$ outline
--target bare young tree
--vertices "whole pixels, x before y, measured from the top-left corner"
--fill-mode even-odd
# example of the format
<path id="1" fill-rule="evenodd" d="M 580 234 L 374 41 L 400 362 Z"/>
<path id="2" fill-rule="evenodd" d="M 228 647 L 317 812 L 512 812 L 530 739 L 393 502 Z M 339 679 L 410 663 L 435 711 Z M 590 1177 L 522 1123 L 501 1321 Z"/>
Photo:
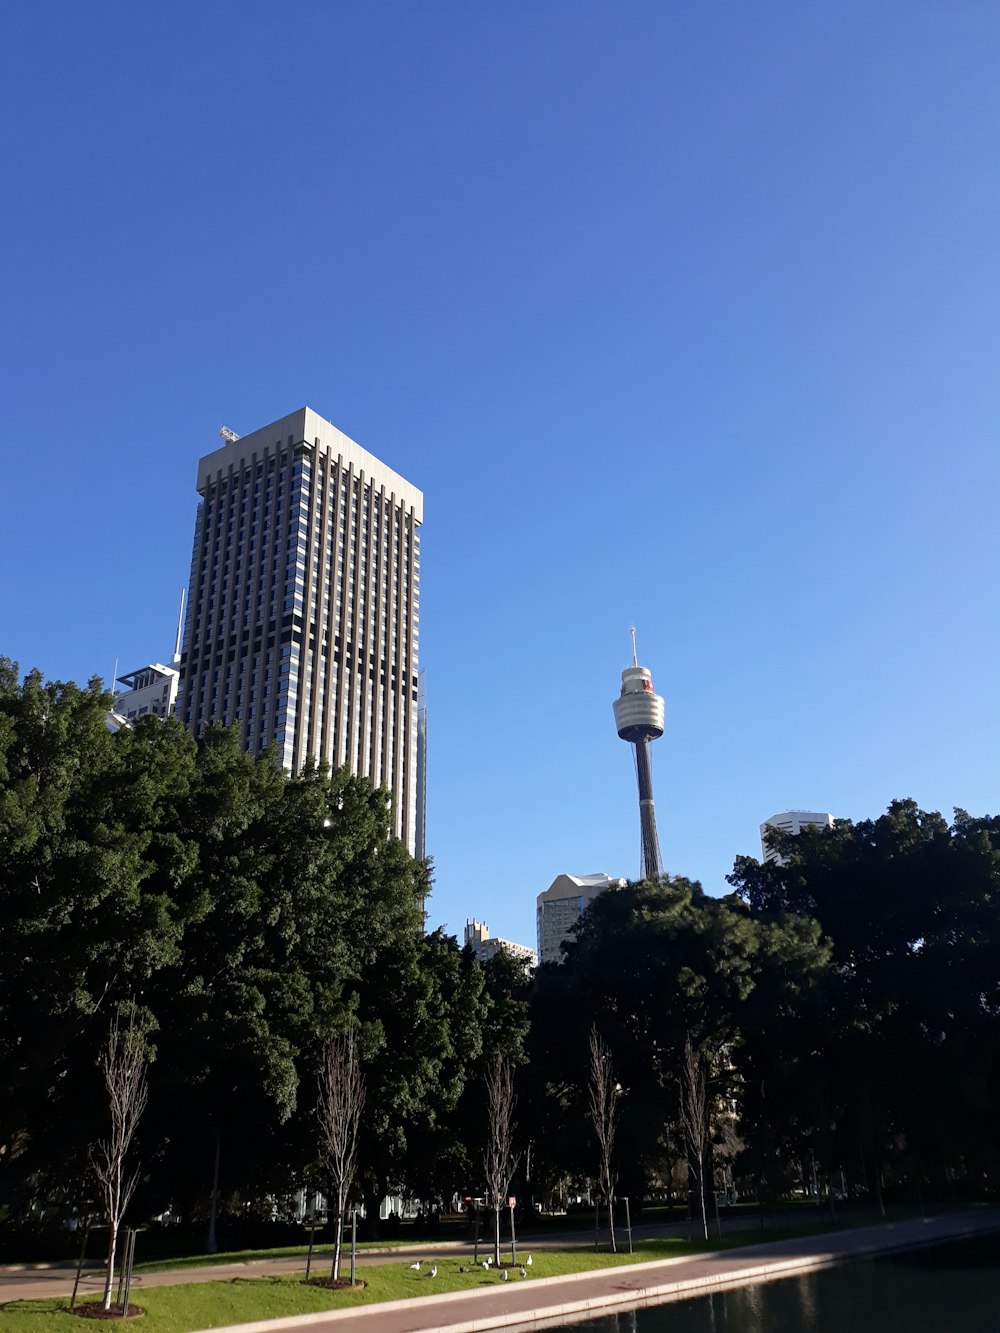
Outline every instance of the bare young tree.
<path id="1" fill-rule="evenodd" d="M 497 1054 L 489 1065 L 486 1076 L 488 1121 L 488 1137 L 484 1155 L 484 1170 L 494 1216 L 494 1264 L 500 1265 L 500 1215 L 516 1168 L 517 1160 L 513 1148 L 515 1097 L 510 1063 Z"/>
<path id="2" fill-rule="evenodd" d="M 116 1013 L 111 1022 L 107 1040 L 98 1061 L 103 1070 L 110 1111 L 110 1135 L 90 1148 L 89 1162 L 100 1191 L 109 1228 L 109 1241 L 103 1304 L 105 1310 L 110 1310 L 119 1229 L 138 1180 L 138 1167 L 127 1176 L 125 1164 L 137 1126 L 147 1103 L 148 1091 L 146 1080 L 147 1047 L 135 1004 L 129 1003 Z"/>
<path id="3" fill-rule="evenodd" d="M 327 1044 L 320 1080 L 319 1115 L 324 1153 L 332 1180 L 332 1197 L 335 1208 L 335 1236 L 331 1278 L 339 1281 L 344 1229 L 344 1217 L 355 1174 L 359 1133 L 366 1094 L 364 1077 L 360 1067 L 353 1025 L 347 1032 L 334 1037 Z"/>
<path id="4" fill-rule="evenodd" d="M 685 1136 L 690 1170 L 694 1178 L 698 1196 L 703 1237 L 707 1240 L 708 1230 L 705 1194 L 705 1162 L 708 1143 L 708 1110 L 706 1073 L 703 1058 L 693 1048 L 689 1034 L 685 1034 L 681 1063 L 680 1098 L 680 1114 Z"/>
<path id="5" fill-rule="evenodd" d="M 614 1224 L 613 1201 L 617 1174 L 613 1172 L 612 1163 L 620 1105 L 619 1099 L 620 1089 L 614 1073 L 610 1051 L 597 1032 L 596 1027 L 592 1027 L 590 1035 L 590 1066 L 589 1105 L 590 1115 L 599 1149 L 599 1168 L 600 1186 L 606 1202 L 612 1253 L 617 1251 Z"/>

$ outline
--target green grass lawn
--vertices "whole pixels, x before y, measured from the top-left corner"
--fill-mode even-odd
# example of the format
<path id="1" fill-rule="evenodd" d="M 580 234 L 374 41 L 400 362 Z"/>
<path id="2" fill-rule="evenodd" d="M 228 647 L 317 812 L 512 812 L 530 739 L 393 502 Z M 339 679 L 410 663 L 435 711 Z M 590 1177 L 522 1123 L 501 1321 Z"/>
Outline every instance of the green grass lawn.
<path id="1" fill-rule="evenodd" d="M 426 1264 L 419 1273 L 410 1270 L 407 1259 L 368 1265 L 358 1271 L 366 1284 L 363 1289 L 334 1292 L 302 1285 L 298 1277 L 275 1276 L 221 1280 L 168 1287 L 147 1287 L 135 1280 L 130 1300 L 147 1310 L 141 1326 L 144 1333 L 182 1333 L 256 1320 L 499 1285 L 499 1274 L 473 1267 L 467 1255 L 439 1261 L 437 1277 L 429 1278 Z M 511 1268 L 511 1281 L 522 1282 L 617 1265 L 682 1256 L 710 1249 L 729 1248 L 762 1240 L 757 1229 L 732 1233 L 704 1242 L 675 1239 L 639 1241 L 633 1255 L 579 1250 L 535 1253 L 526 1280 Z M 84 1322 L 68 1312 L 66 1299 L 11 1302 L 0 1308 L 0 1328 L 7 1333 L 76 1333 L 110 1327 L 102 1323 Z M 805 1234 L 806 1229 L 795 1228 L 795 1234 Z M 766 1239 L 779 1238 L 773 1232 Z"/>
<path id="2" fill-rule="evenodd" d="M 178 1270 L 187 1268 L 252 1262 L 262 1260 L 302 1257 L 304 1266 L 308 1246 L 307 1242 L 285 1247 L 234 1251 L 152 1260 L 134 1265 L 135 1274 Z M 390 1240 L 358 1242 L 357 1249 L 359 1254 L 369 1249 L 390 1249 L 417 1244 L 433 1245 L 430 1241 L 415 1242 L 411 1240 L 394 1238 Z M 322 1240 L 317 1240 L 313 1253 L 332 1255 L 332 1240 L 325 1235 Z M 345 1236 L 344 1250 L 349 1256 L 350 1242 L 349 1233 Z"/>

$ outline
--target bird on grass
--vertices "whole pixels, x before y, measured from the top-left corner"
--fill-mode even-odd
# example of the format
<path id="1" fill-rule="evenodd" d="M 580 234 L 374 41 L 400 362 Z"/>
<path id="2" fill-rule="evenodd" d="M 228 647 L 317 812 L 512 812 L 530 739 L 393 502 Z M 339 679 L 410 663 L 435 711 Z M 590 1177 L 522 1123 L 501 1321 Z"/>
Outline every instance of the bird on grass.
<path id="1" fill-rule="evenodd" d="M 436 1264 L 431 1267 L 427 1277 L 432 1279 L 436 1277 L 438 1270 Z"/>
<path id="2" fill-rule="evenodd" d="M 480 1261 L 480 1265 L 484 1270 L 488 1270 L 490 1266 L 489 1261 L 484 1259 L 483 1261 Z"/>
<path id="3" fill-rule="evenodd" d="M 421 1261 L 418 1260 L 408 1265 L 409 1269 L 413 1271 L 419 1271 L 421 1267 Z"/>
<path id="4" fill-rule="evenodd" d="M 459 1274 L 465 1274 L 467 1271 L 464 1265 L 459 1265 L 458 1270 Z"/>
<path id="5" fill-rule="evenodd" d="M 500 1280 L 505 1282 L 509 1280 L 508 1270 L 506 1268 L 502 1270 L 500 1276 Z"/>
<path id="6" fill-rule="evenodd" d="M 527 1267 L 531 1267 L 533 1262 L 532 1256 L 529 1252 L 525 1260 L 525 1264 Z"/>
<path id="7" fill-rule="evenodd" d="M 521 1278 L 527 1278 L 527 1271 L 525 1266 L 521 1265 L 519 1270 Z"/>

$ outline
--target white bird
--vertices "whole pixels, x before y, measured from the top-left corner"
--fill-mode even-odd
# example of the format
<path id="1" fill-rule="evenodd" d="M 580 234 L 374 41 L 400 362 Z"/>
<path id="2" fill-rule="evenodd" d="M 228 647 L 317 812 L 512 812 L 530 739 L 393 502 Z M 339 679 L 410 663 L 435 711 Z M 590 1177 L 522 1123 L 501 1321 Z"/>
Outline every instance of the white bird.
<path id="1" fill-rule="evenodd" d="M 526 1256 L 525 1265 L 528 1267 L 532 1266 L 533 1261 L 530 1253 Z"/>
<path id="2" fill-rule="evenodd" d="M 509 1280 L 509 1275 L 506 1267 L 501 1273 L 501 1280 L 505 1282 Z"/>
<path id="3" fill-rule="evenodd" d="M 426 1275 L 432 1279 L 436 1277 L 438 1269 L 436 1264 L 431 1267 L 430 1272 Z"/>
<path id="4" fill-rule="evenodd" d="M 526 1278 L 527 1274 L 526 1268 L 523 1264 L 520 1268 L 520 1275 L 522 1278 Z"/>
<path id="5" fill-rule="evenodd" d="M 410 1270 L 415 1271 L 419 1271 L 421 1267 L 421 1261 L 418 1260 L 408 1266 Z"/>
<path id="6" fill-rule="evenodd" d="M 488 1260 L 480 1261 L 481 1266 L 484 1270 L 488 1270 L 490 1266 Z"/>

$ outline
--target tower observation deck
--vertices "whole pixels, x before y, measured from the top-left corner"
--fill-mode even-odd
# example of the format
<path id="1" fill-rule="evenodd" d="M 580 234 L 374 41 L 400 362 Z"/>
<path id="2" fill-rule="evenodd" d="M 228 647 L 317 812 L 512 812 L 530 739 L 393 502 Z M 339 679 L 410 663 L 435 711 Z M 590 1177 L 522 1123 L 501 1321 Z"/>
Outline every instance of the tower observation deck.
<path id="1" fill-rule="evenodd" d="M 621 692 L 613 705 L 618 736 L 633 745 L 639 800 L 641 843 L 641 879 L 658 882 L 663 874 L 658 843 L 653 798 L 649 743 L 661 737 L 664 729 L 665 706 L 663 698 L 655 693 L 649 669 L 637 663 L 634 626 L 632 630 L 633 664 L 622 672 Z"/>

